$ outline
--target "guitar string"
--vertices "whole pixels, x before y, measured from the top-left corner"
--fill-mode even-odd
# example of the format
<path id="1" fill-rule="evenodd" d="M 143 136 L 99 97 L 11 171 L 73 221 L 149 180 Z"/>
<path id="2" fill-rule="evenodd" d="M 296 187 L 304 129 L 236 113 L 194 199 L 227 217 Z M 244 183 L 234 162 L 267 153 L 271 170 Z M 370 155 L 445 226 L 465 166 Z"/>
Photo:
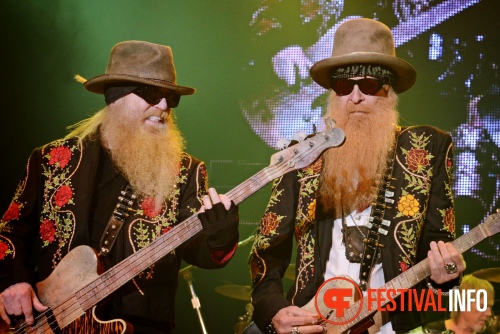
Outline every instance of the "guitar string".
<path id="1" fill-rule="evenodd" d="M 401 283 L 401 280 L 404 279 L 407 281 L 406 286 L 410 286 L 410 287 L 419 282 L 425 278 L 430 275 L 428 265 L 426 259 L 416 265 L 410 268 L 405 272 L 401 275 L 396 276 L 395 278 L 388 282 L 382 287 L 395 287 L 396 280 L 398 283 L 398 287 L 402 287 L 406 285 Z M 456 241 L 452 242 L 461 248 L 462 252 L 465 246 L 466 250 L 485 238 L 483 231 L 479 229 L 481 227 L 478 226 L 472 230 L 468 233 L 455 240 Z M 405 277 L 409 275 L 409 272 L 413 273 L 416 279 L 415 283 L 409 283 L 414 281 Z M 466 241 L 465 238 L 471 239 L 472 236 L 476 236 L 480 239 L 475 241 L 474 240 Z M 423 271 L 423 276 L 419 277 L 415 272 L 416 270 Z M 171 241 L 168 239 L 172 239 L 173 236 L 168 236 L 170 237 L 164 239 L 164 242 Z M 155 248 L 162 245 L 161 241 L 156 245 L 151 244 Z M 346 328 L 350 327 L 357 322 L 351 322 Z M 190 220 L 188 217 L 184 222 L 188 225 Z M 363 314 L 359 314 L 358 318 L 364 319 Z M 348 311 L 351 312 L 351 310 L 356 304 L 350 307 Z M 63 303 L 53 308 L 55 309 L 64 304 Z M 122 272 L 118 270 L 116 274 L 120 274 Z M 189 231 L 192 226 L 187 226 Z M 72 304 L 74 305 L 79 301 L 76 301 Z M 85 288 L 78 291 L 79 292 L 86 289 Z M 365 302 L 364 306 L 367 306 L 367 302 Z M 190 218 L 194 217 L 197 218 L 196 216 L 191 216 Z M 182 223 L 177 226 L 184 225 Z M 19 331 L 14 332 L 19 334 Z M 107 275 L 111 277 L 114 275 Z M 38 319 L 41 317 L 39 316 L 36 318 Z M 39 328 L 38 324 L 35 326 Z M 86 299 L 92 298 L 91 296 Z M 95 283 L 96 280 L 91 283 Z M 100 288 L 97 285 L 96 288 Z M 84 293 L 88 295 L 88 292 Z M 397 293 L 396 297 L 399 295 Z M 386 303 L 382 304 L 385 305 Z M 465 243 L 465 245 L 462 244 Z M 143 254 L 146 255 L 146 253 Z M 364 308 L 367 309 L 367 307 Z M 192 219 L 195 220 L 197 219 Z M 348 313 L 351 314 L 353 313 Z M 53 323 L 48 323 L 51 324 Z"/>
<path id="2" fill-rule="evenodd" d="M 60 307 L 64 306 L 64 310 L 67 311 L 70 309 L 77 311 L 80 305 L 88 302 L 91 298 L 95 299 L 96 295 L 101 293 L 99 283 L 95 283 L 99 280 L 103 281 L 102 280 L 105 275 L 104 282 L 122 273 L 124 269 L 128 269 L 126 265 L 125 268 L 117 268 L 118 265 L 109 270 L 108 273 L 103 274 L 93 281 L 86 287 L 77 291 L 74 295 L 53 308 L 52 310 L 55 311 Z M 269 179 L 269 177 L 266 172 L 271 170 L 271 174 L 273 172 L 272 169 L 281 170 L 286 170 L 291 168 L 285 164 L 289 161 L 285 161 L 277 164 L 273 166 L 269 166 L 265 168 L 250 178 L 243 182 L 241 186 L 234 189 L 226 194 L 230 197 L 233 197 L 238 203 L 247 197 L 241 197 L 248 193 L 248 189 L 254 190 L 255 186 L 253 185 L 255 180 L 260 181 L 267 181 L 263 185 L 258 187 L 257 190 L 274 179 L 274 178 Z M 167 237 L 163 238 L 164 241 L 159 242 L 150 244 L 152 246 L 152 250 L 148 253 L 152 252 L 157 248 L 171 239 L 177 237 L 172 235 Z M 44 316 L 43 321 L 39 324 L 41 327 L 44 323 L 48 323 L 50 325 L 54 323 L 47 320 L 46 312 L 45 312 L 41 314 L 35 319 L 40 320 Z M 303 159 L 303 154 L 301 151 L 300 154 L 293 155 L 291 159 Z M 83 299 L 83 303 L 79 303 L 78 294 L 83 293 L 87 297 Z M 90 288 L 91 292 L 93 292 L 93 296 L 89 296 L 89 291 L 84 291 L 89 289 L 91 285 L 95 285 L 95 287 Z M 188 226 L 190 218 L 185 220 L 189 232 L 192 226 Z M 104 292 L 106 296 L 115 291 L 116 290 Z M 147 252 L 142 252 L 143 257 L 148 256 Z M 179 233 L 184 237 L 188 232 L 184 230 L 186 233 Z M 314 150 L 319 150 L 317 149 L 324 145 L 320 145 L 318 148 L 313 146 Z M 201 230 L 201 225 L 199 230 L 195 231 L 195 234 Z M 136 270 L 138 266 L 134 266 L 132 269 Z M 62 322 L 64 323 L 65 318 L 61 317 Z M 145 269 L 139 269 L 138 274 L 143 270 Z M 140 261 L 141 256 L 136 256 Z M 97 288 L 98 292 L 92 291 Z M 280 173 L 280 176 L 286 174 L 284 173 Z M 69 300 L 71 304 L 66 305 Z M 306 156 L 310 155 L 310 153 L 306 153 Z M 136 254 L 141 253 L 140 251 L 135 253 Z M 145 266 L 141 263 L 141 267 Z M 65 312 L 66 314 L 73 312 Z M 183 224 L 181 222 L 178 226 Z M 319 152 L 320 154 L 324 149 Z M 157 261 L 156 259 L 152 264 Z M 295 168 L 291 170 L 299 169 Z M 190 216 L 193 217 L 198 218 L 195 216 Z M 196 218 L 191 220 L 197 220 Z M 135 263 L 139 263 L 136 260 Z M 127 280 L 123 284 L 129 281 Z M 112 270 L 116 268 L 117 270 Z M 75 300 L 71 302 L 72 299 Z M 165 255 L 169 253 L 167 252 Z M 121 286 L 121 282 L 119 286 Z M 166 234 L 169 235 L 170 233 Z"/>
<path id="3" fill-rule="evenodd" d="M 423 264 L 425 265 L 425 260 L 415 266 L 410 268 L 411 270 L 414 274 L 417 279 L 417 283 L 421 280 L 422 280 L 426 277 L 417 277 L 419 276 L 414 273 L 414 270 L 419 269 L 420 265 Z M 393 283 L 394 283 L 396 279 L 400 281 L 400 277 L 396 277 L 396 278 L 392 280 L 385 285 L 386 287 L 391 285 L 394 286 Z M 461 238 L 460 238 L 456 240 L 457 244 L 460 244 Z M 469 233 L 465 234 L 470 238 L 471 237 L 471 233 Z M 167 238 L 165 238 L 165 241 L 169 241 L 170 238 L 171 240 L 171 237 Z M 476 232 L 476 231 L 473 231 L 476 229 L 474 229 L 469 232 Z M 471 244 L 474 245 L 474 243 L 472 240 Z M 424 272 L 424 276 L 428 276 L 429 275 L 425 275 L 425 270 Z M 400 282 L 398 286 L 402 286 Z M 472 233 L 472 235 L 476 234 L 478 233 Z M 158 246 L 160 246 L 160 243 L 158 243 Z M 481 232 L 482 231 L 478 231 L 477 232 Z M 187 221 L 188 219 L 184 220 Z M 413 286 L 413 284 L 410 285 Z"/>
<path id="4" fill-rule="evenodd" d="M 415 265 L 414 265 L 379 288 L 380 289 L 386 289 L 390 288 L 399 289 L 408 289 L 431 275 L 428 259 L 426 258 Z M 456 239 L 451 243 L 463 252 L 462 253 L 471 248 L 478 243 L 491 235 L 485 235 L 481 229 L 482 226 L 478 225 L 467 233 Z M 344 312 L 349 315 L 357 313 L 361 303 L 362 311 L 353 319 L 344 317 L 340 320 L 351 320 L 350 323 L 339 325 L 339 328 L 344 331 L 352 327 L 363 319 L 372 312 L 368 311 L 368 298 L 363 298 L 347 308 Z M 398 297 L 402 293 L 398 291 L 394 298 Z M 383 306 L 389 302 L 387 301 L 380 305 Z M 493 233 L 494 234 L 498 233 L 498 231 Z"/>

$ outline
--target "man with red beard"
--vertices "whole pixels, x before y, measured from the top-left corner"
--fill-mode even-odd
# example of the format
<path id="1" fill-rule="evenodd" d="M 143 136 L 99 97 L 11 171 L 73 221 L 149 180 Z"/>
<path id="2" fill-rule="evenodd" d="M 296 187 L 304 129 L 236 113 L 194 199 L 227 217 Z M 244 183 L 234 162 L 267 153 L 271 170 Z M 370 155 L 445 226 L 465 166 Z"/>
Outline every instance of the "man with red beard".
<path id="1" fill-rule="evenodd" d="M 87 81 L 79 77 L 85 88 L 94 93 L 104 94 L 107 106 L 90 118 L 75 125 L 69 135 L 35 150 L 8 210 L 0 222 L 0 244 L 5 247 L 0 263 L 0 316 L 8 324 L 11 316 L 24 316 L 27 325 L 34 325 L 34 312 L 44 312 L 36 324 L 47 322 L 55 333 L 63 317 L 50 309 L 58 323 L 51 322 L 45 300 L 52 300 L 47 293 L 57 293 L 63 286 L 76 284 L 69 296 L 58 296 L 63 300 L 90 283 L 88 279 L 72 273 L 73 269 L 86 265 L 74 259 L 78 246 L 86 245 L 98 250 L 106 269 L 125 263 L 124 271 L 114 277 L 110 271 L 103 285 L 113 293 L 103 307 L 96 308 L 101 320 L 122 319 L 133 325 L 134 333 L 169 333 L 174 326 L 175 294 L 181 260 L 202 268 L 212 269 L 224 267 L 235 252 L 238 240 L 238 210 L 234 203 L 208 186 L 205 164 L 184 152 L 184 140 L 174 121 L 173 109 L 177 106 L 181 96 L 193 94 L 195 89 L 177 84 L 171 47 L 140 41 L 125 41 L 113 46 L 106 72 Z M 126 325 L 124 321 L 98 322 L 89 312 L 66 327 L 64 333 L 121 333 Z M 35 283 L 47 279 L 58 282 L 63 277 L 74 277 L 73 281 L 58 283 L 56 291 L 35 292 Z M 97 286 L 88 292 L 97 296 L 104 287 Z M 197 212 L 200 222 L 195 219 L 183 223 Z M 131 278 L 121 283 L 120 278 L 129 274 Z M 56 269 L 57 275 L 48 276 Z M 72 255 L 70 263 L 64 261 Z"/>
<path id="2" fill-rule="evenodd" d="M 365 294 L 368 289 L 379 288 L 422 260 L 428 259 L 430 277 L 426 280 L 429 289 L 446 291 L 457 284 L 466 266 L 462 256 L 449 241 L 454 240 L 454 208 L 451 190 L 452 156 L 452 141 L 448 134 L 436 128 L 428 126 L 398 127 L 397 95 L 409 89 L 416 81 L 416 72 L 410 64 L 396 56 L 391 30 L 382 23 L 369 19 L 352 19 L 340 25 L 335 34 L 332 56 L 313 65 L 310 71 L 312 79 L 331 92 L 327 114 L 347 134 L 343 146 L 327 150 L 319 161 L 308 167 L 285 175 L 274 182 L 270 201 L 261 223 L 249 259 L 253 285 L 252 301 L 254 307 L 253 318 L 257 327 L 264 333 L 322 333 L 323 327 L 313 305 L 310 309 L 299 308 L 314 299 L 316 292 L 325 281 L 340 276 L 347 276 L 358 285 Z M 391 312 L 378 313 L 374 318 L 377 323 L 369 328 L 370 333 L 405 333 L 419 329 L 422 324 L 419 312 L 409 312 L 398 298 L 396 309 Z M 282 278 L 295 255 L 295 280 L 284 297 Z M 292 254 L 295 237 L 296 254 Z"/>

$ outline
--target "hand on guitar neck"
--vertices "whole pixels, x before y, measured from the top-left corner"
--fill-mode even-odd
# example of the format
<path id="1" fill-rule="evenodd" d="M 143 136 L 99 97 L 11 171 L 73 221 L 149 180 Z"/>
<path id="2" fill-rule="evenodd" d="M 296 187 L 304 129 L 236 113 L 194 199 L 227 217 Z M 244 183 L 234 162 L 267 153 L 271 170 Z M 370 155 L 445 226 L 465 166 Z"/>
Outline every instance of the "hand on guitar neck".
<path id="1" fill-rule="evenodd" d="M 465 262 L 461 254 L 452 243 L 444 243 L 443 241 L 435 242 L 430 242 L 430 249 L 428 252 L 427 260 L 429 264 L 430 273 L 430 279 L 437 284 L 442 284 L 457 279 L 466 268 Z M 302 308 L 295 306 L 289 306 L 278 311 L 272 319 L 272 323 L 277 333 L 293 333 L 293 330 L 296 326 L 301 334 L 308 333 L 323 333 L 324 327 L 321 325 L 322 319 L 315 311 L 314 305 L 310 302 Z M 327 324 L 328 333 L 340 333 L 334 328 Z M 365 329 L 374 324 L 371 322 L 366 322 L 367 326 L 361 328 Z M 376 329 L 383 324 L 375 322 Z M 359 300 L 358 297 L 353 300 Z M 358 331 L 353 332 L 358 333 Z"/>
<path id="2" fill-rule="evenodd" d="M 11 324 L 11 321 L 8 315 L 23 316 L 28 325 L 33 325 L 35 321 L 33 313 L 33 307 L 36 311 L 43 312 L 48 308 L 41 303 L 31 285 L 27 283 L 17 283 L 4 290 L 0 295 L 0 316 L 7 324 Z"/>
<path id="3" fill-rule="evenodd" d="M 430 243 L 430 249 L 428 253 L 429 266 L 431 271 L 430 279 L 438 284 L 442 284 L 458 278 L 462 272 L 466 270 L 466 265 L 462 255 L 455 247 L 452 243 L 444 243 L 443 241 L 435 242 L 434 241 Z M 452 271 L 447 272 L 446 269 L 449 264 L 456 266 Z"/>

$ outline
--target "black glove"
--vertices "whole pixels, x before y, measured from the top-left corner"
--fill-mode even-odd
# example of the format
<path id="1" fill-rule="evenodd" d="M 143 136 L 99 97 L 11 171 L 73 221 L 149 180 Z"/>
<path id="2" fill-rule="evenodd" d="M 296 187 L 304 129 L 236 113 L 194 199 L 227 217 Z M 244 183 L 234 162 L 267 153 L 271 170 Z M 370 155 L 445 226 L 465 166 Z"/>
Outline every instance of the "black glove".
<path id="1" fill-rule="evenodd" d="M 238 224 L 239 222 L 238 208 L 232 201 L 229 210 L 226 210 L 223 203 L 219 202 L 210 209 L 205 210 L 205 212 L 198 214 L 198 216 L 202 224 L 204 233 L 207 237 L 208 243 L 211 249 L 218 250 L 226 250 L 234 246 L 237 242 L 239 238 Z"/>

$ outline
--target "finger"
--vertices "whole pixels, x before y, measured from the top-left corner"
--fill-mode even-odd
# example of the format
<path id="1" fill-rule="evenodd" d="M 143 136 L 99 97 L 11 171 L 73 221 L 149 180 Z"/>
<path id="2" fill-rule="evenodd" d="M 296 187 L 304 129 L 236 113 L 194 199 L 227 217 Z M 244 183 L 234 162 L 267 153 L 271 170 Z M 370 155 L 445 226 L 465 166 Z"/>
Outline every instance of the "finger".
<path id="1" fill-rule="evenodd" d="M 445 244 L 450 255 L 452 259 L 456 264 L 458 269 L 464 271 L 466 266 L 466 264 L 461 253 L 460 253 L 452 243 L 447 243 Z"/>
<path id="2" fill-rule="evenodd" d="M 442 241 L 438 241 L 438 247 L 440 251 L 444 265 L 443 266 L 444 271 L 443 278 L 445 282 L 455 278 L 459 276 L 461 271 L 463 271 L 464 263 L 462 263 L 462 259 L 461 255 L 454 247 L 451 243 L 445 243 Z M 450 264 L 454 264 L 456 268 L 456 272 L 448 272 L 445 267 Z"/>
<path id="3" fill-rule="evenodd" d="M 299 317 L 319 317 L 319 315 L 315 312 L 310 311 L 300 308 L 297 307 L 289 310 L 291 315 Z"/>
<path id="4" fill-rule="evenodd" d="M 310 316 L 304 317 L 295 316 L 290 322 L 290 324 L 296 326 L 300 326 L 315 325 L 318 321 L 319 320 L 315 317 Z"/>
<path id="5" fill-rule="evenodd" d="M 220 202 L 221 201 L 219 196 L 217 192 L 214 188 L 209 188 L 209 192 L 210 198 L 212 202 L 214 205 Z"/>
<path id="6" fill-rule="evenodd" d="M 210 197 L 208 195 L 204 195 L 203 198 L 203 203 L 204 211 L 207 210 L 211 209 L 212 207 L 212 203 Z"/>
<path id="7" fill-rule="evenodd" d="M 443 241 L 439 241 L 437 244 L 441 258 L 442 258 L 443 264 L 447 264 L 453 262 L 452 258 L 445 243 Z"/>
<path id="8" fill-rule="evenodd" d="M 48 309 L 48 307 L 42 304 L 35 294 L 33 300 L 33 305 L 36 310 L 40 312 L 42 312 Z"/>
<path id="9" fill-rule="evenodd" d="M 319 325 L 315 325 L 311 326 L 312 325 L 305 325 L 307 326 L 292 326 L 292 328 L 295 327 L 299 330 L 300 334 L 307 334 L 320 333 L 324 333 L 324 329 L 323 326 Z"/>
<path id="10" fill-rule="evenodd" d="M 231 201 L 226 195 L 222 194 L 220 195 L 220 199 L 226 210 L 230 210 L 229 209 L 231 206 Z"/>
<path id="11" fill-rule="evenodd" d="M 438 253 L 437 245 L 435 242 L 431 242 L 430 247 L 431 248 L 428 252 L 428 256 L 427 257 L 429 262 L 429 266 L 431 270 L 431 275 L 430 277 L 433 281 L 438 282 L 443 274 L 444 264 L 441 264 L 437 263 L 436 256 L 436 252 Z M 440 255 L 438 255 L 437 259 L 440 259 Z"/>
<path id="12" fill-rule="evenodd" d="M 443 260 L 439 247 L 437 243 L 433 241 L 430 245 L 430 251 L 432 259 L 433 259 L 437 269 L 441 270 L 441 268 L 444 268 L 444 264 Z"/>
<path id="13" fill-rule="evenodd" d="M 32 325 L 34 324 L 34 320 L 32 304 L 31 299 L 26 300 L 28 299 L 23 298 L 21 301 L 22 314 L 24 314 L 25 320 L 25 321 L 28 325 Z"/>
<path id="14" fill-rule="evenodd" d="M 10 325 L 10 319 L 4 307 L 2 302 L 0 302 L 0 318 L 8 324 Z"/>

